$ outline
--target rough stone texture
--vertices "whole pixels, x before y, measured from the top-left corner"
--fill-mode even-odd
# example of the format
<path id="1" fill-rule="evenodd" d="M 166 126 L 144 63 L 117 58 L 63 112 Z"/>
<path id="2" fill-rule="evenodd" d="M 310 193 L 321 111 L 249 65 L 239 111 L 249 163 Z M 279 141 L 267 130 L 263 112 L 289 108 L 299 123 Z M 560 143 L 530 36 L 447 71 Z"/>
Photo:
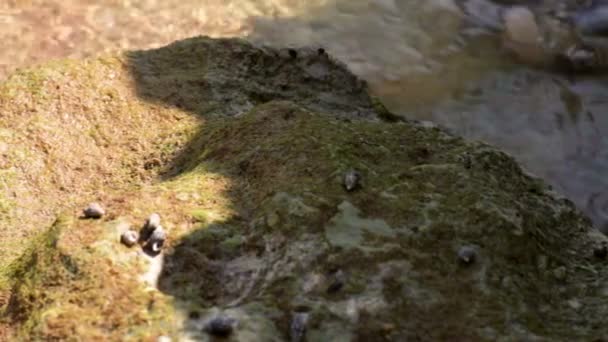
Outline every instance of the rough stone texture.
<path id="1" fill-rule="evenodd" d="M 286 326 L 292 310 L 303 308 L 311 315 L 307 338 L 314 341 L 343 340 L 534 340 L 576 339 L 600 336 L 603 307 L 606 301 L 602 281 L 606 275 L 602 262 L 595 258 L 593 244 L 606 238 L 592 233 L 588 220 L 582 218 L 570 202 L 551 193 L 541 182 L 526 175 L 510 156 L 483 144 L 469 143 L 436 129 L 413 125 L 360 122 L 346 123 L 316 115 L 286 102 L 270 102 L 237 120 L 222 124 L 210 137 L 239 135 L 239 145 L 224 139 L 202 138 L 208 161 L 235 168 L 239 160 L 250 160 L 244 179 L 254 189 L 238 195 L 251 204 L 251 221 L 246 224 L 215 224 L 182 240 L 166 258 L 173 266 L 161 275 L 160 289 L 186 301 L 212 308 L 234 307 L 245 322 L 260 319 L 264 312 L 277 312 L 273 330 Z M 344 193 L 340 181 L 341 174 L 353 163 L 366 174 L 367 186 L 356 193 Z M 456 256 L 462 244 L 479 246 L 475 263 L 464 267 Z M 234 334 L 261 333 L 253 323 Z M 243 236 L 238 247 L 223 247 L 236 236 Z M 184 294 L 179 288 L 192 285 L 201 290 Z M 190 268 L 210 270 L 204 276 L 190 272 Z M 205 258 L 192 260 L 193 252 L 205 254 Z M 286 111 L 294 113 L 288 120 L 279 115 Z M 335 273 L 343 273 L 337 287 Z M 568 305 L 570 299 L 581 305 Z"/>
<path id="2" fill-rule="evenodd" d="M 154 104 L 154 111 L 169 111 L 167 104 L 201 116 L 202 123 L 186 144 L 171 148 L 179 150 L 156 183 L 143 183 L 140 190 L 120 192 L 111 209 L 118 215 L 135 215 L 158 209 L 172 234 L 155 266 L 162 267 L 157 292 L 136 284 L 132 273 L 142 271 L 136 254 L 118 244 L 114 222 L 64 220 L 33 246 L 6 275 L 12 282 L 10 304 L 5 314 L 24 335 L 44 339 L 125 339 L 143 340 L 163 335 L 177 339 L 209 340 L 204 326 L 218 315 L 236 320 L 230 339 L 238 341 L 283 341 L 291 338 L 294 313 L 306 313 L 306 341 L 426 341 L 593 340 L 607 336 L 608 295 L 606 262 L 596 250 L 607 242 L 569 202 L 551 191 L 543 182 L 526 174 L 509 155 L 482 143 L 465 141 L 435 126 L 400 120 L 378 120 L 393 117 L 367 94 L 366 86 L 339 64 L 313 50 L 282 51 L 254 46 L 240 40 L 216 40 L 193 38 L 158 50 L 133 52 L 124 60 L 127 68 L 119 69 L 132 75 L 137 94 Z M 343 176 L 351 168 L 359 171 L 366 184 L 354 192 L 344 191 Z M 465 265 L 457 258 L 461 246 L 475 246 L 475 262 Z M 131 115 L 127 109 L 113 115 Z"/>
<path id="3" fill-rule="evenodd" d="M 365 83 L 346 70 L 343 64 L 336 61 L 323 51 L 315 49 L 278 49 L 256 46 L 239 39 L 212 40 L 198 39 L 179 41 L 161 49 L 130 54 L 130 64 L 137 79 L 137 89 L 142 97 L 157 101 L 161 100 L 183 109 L 202 114 L 237 116 L 250 110 L 258 104 L 267 102 L 273 99 L 289 99 L 314 110 L 352 118 L 371 118 L 375 116 Z"/>

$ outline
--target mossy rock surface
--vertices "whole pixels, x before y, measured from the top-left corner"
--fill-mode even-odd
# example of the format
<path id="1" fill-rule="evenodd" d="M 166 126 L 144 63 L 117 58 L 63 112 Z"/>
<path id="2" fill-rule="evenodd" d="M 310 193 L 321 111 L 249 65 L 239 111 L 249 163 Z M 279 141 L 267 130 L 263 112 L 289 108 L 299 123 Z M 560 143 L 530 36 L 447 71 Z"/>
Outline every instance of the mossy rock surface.
<path id="1" fill-rule="evenodd" d="M 1 333 L 17 340 L 154 340 L 161 335 L 180 340 L 211 340 L 203 328 L 208 320 L 221 314 L 238 320 L 231 341 L 289 341 L 291 322 L 297 313 L 307 313 L 306 341 L 591 340 L 607 337 L 608 275 L 600 248 L 608 242 L 572 205 L 522 170 L 510 156 L 483 143 L 466 141 L 431 125 L 397 119 L 367 93 L 365 85 L 329 56 L 314 50 L 275 50 L 241 41 L 193 38 L 159 49 L 83 61 L 64 61 L 17 73 L 0 87 L 1 122 L 0 141 L 10 148 L 0 158 L 0 186 L 10 183 L 15 193 L 6 190 L 0 198 L 4 248 L 0 265 L 4 318 Z M 154 258 L 119 244 L 119 233 L 129 226 L 138 229 L 150 212 L 158 212 L 169 235 L 164 253 Z M 78 209 L 93 199 L 102 202 L 109 213 L 99 221 L 78 219 Z M 352 192 L 344 190 L 343 174 L 353 168 L 362 175 L 360 186 Z M 462 262 L 457 255 L 463 246 L 476 252 L 473 263 Z"/>

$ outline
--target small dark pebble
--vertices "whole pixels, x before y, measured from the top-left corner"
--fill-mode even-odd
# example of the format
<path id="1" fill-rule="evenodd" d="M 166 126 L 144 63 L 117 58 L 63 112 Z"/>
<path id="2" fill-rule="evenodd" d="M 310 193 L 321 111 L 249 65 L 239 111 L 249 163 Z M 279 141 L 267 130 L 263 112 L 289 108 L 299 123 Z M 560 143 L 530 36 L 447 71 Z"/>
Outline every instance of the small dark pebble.
<path id="1" fill-rule="evenodd" d="M 603 245 L 595 246 L 593 252 L 594 256 L 600 259 L 606 259 L 606 258 L 608 255 L 608 246 L 604 245 L 606 244 L 601 244 Z"/>
<path id="2" fill-rule="evenodd" d="M 327 293 L 334 293 L 342 289 L 345 283 L 345 276 L 343 271 L 341 270 L 337 270 L 333 275 L 333 280 L 327 289 Z"/>
<path id="3" fill-rule="evenodd" d="M 236 319 L 230 318 L 231 317 L 218 316 L 209 321 L 204 327 L 204 331 L 211 335 L 222 337 L 227 337 L 232 333 L 237 322 Z"/>
<path id="4" fill-rule="evenodd" d="M 476 248 L 474 248 L 470 246 L 462 246 L 458 251 L 458 258 L 462 263 L 467 264 L 471 264 L 475 262 L 477 253 L 475 249 Z"/>
<path id="5" fill-rule="evenodd" d="M 294 49 L 289 49 L 288 52 L 291 58 L 293 59 L 297 58 L 297 51 Z"/>
<path id="6" fill-rule="evenodd" d="M 317 50 L 318 54 L 319 55 L 325 55 L 326 52 L 324 48 L 320 48 Z"/>

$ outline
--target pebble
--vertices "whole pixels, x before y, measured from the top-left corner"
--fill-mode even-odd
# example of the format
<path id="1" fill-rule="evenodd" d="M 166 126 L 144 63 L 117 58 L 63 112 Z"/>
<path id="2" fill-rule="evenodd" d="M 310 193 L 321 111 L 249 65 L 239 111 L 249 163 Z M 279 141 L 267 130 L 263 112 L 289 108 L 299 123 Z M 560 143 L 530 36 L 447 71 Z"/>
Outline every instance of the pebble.
<path id="1" fill-rule="evenodd" d="M 105 213 L 105 211 L 101 206 L 100 204 L 96 203 L 91 203 L 83 210 L 83 214 L 85 218 L 91 218 L 98 219 L 102 217 Z"/>
<path id="2" fill-rule="evenodd" d="M 459 249 L 457 254 L 460 261 L 465 264 L 471 264 L 475 262 L 477 253 L 475 249 L 476 248 L 474 248 L 470 246 L 464 246 Z"/>
<path id="3" fill-rule="evenodd" d="M 352 191 L 359 187 L 360 185 L 361 179 L 361 175 L 358 171 L 354 170 L 350 170 L 345 173 L 343 182 L 344 186 L 347 191 Z"/>
<path id="4" fill-rule="evenodd" d="M 132 247 L 133 246 L 137 243 L 139 236 L 139 235 L 136 231 L 132 230 L 127 230 L 121 234 L 121 238 L 120 239 L 121 243 L 128 247 Z"/>
<path id="5" fill-rule="evenodd" d="M 309 314 L 305 312 L 296 312 L 293 316 L 293 318 L 290 326 L 290 330 L 291 342 L 299 342 L 303 341 L 305 336 L 308 322 L 309 318 Z"/>
<path id="6" fill-rule="evenodd" d="M 233 318 L 223 316 L 219 316 L 212 319 L 205 325 L 204 329 L 208 334 L 220 337 L 226 337 L 230 335 L 233 331 L 237 323 L 237 320 Z"/>

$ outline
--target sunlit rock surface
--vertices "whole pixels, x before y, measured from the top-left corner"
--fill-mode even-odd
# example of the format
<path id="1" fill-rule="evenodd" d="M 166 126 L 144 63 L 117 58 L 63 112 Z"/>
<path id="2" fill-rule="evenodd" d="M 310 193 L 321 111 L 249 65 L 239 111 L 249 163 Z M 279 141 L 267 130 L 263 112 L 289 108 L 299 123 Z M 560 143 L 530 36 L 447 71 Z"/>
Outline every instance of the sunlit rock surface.
<path id="1" fill-rule="evenodd" d="M 28 175 L 17 183 L 30 191 L 41 183 L 49 194 L 40 198 L 52 212 L 38 212 L 24 201 L 5 215 L 14 222 L 53 222 L 54 212 L 64 212 L 49 230 L 29 228 L 39 234 L 24 246 L 3 252 L 11 262 L 2 264 L 5 326 L 13 337 L 48 340 L 72 338 L 118 340 L 142 340 L 168 336 L 176 340 L 210 340 L 210 322 L 229 322 L 219 328 L 236 341 L 282 341 L 305 336 L 306 341 L 503 340 L 595 340 L 608 334 L 605 253 L 606 240 L 569 202 L 523 171 L 510 156 L 490 146 L 456 137 L 436 126 L 399 119 L 368 95 L 366 85 L 330 56 L 315 49 L 280 50 L 252 45 L 243 41 L 193 38 L 159 49 L 81 62 L 58 63 L 15 75 L 2 85 L 1 110 L 14 119 L 5 126 L 15 140 L 39 132 L 36 125 L 29 132 L 15 121 L 22 114 L 62 105 L 60 114 L 46 113 L 47 123 L 56 133 L 82 129 L 70 120 L 110 106 L 113 120 L 95 121 L 95 133 L 113 131 L 113 139 L 65 135 L 66 151 L 58 155 L 36 148 L 55 137 L 43 134 L 22 158 L 2 161 Z M 142 222 L 151 211 L 161 214 L 168 237 L 158 261 L 120 244 L 119 227 L 127 222 Z M 78 177 L 64 179 L 63 187 L 74 188 L 73 197 L 57 199 L 62 190 L 42 181 L 81 154 L 91 153 L 69 140 L 78 138 L 94 146 L 97 154 L 81 172 L 102 171 L 107 182 L 80 191 Z M 77 219 L 80 192 L 97 194 L 107 205 L 107 215 L 96 221 Z M 122 131 L 118 125 L 141 116 L 156 119 L 148 124 L 164 134 L 131 135 L 134 125 Z M 343 175 L 354 168 L 361 174 L 362 184 L 352 192 L 344 190 Z M 42 161 L 39 170 L 22 168 L 30 157 Z M 67 100 L 60 95 L 65 84 L 72 89 Z M 112 95 L 94 97 L 102 85 Z M 462 248 L 475 252 L 463 262 Z M 153 273 L 154 281 L 142 282 L 142 277 Z M 15 227 L 2 226 L 8 234 Z"/>

